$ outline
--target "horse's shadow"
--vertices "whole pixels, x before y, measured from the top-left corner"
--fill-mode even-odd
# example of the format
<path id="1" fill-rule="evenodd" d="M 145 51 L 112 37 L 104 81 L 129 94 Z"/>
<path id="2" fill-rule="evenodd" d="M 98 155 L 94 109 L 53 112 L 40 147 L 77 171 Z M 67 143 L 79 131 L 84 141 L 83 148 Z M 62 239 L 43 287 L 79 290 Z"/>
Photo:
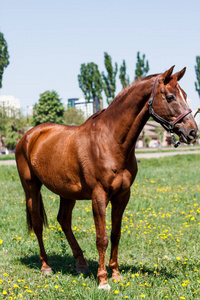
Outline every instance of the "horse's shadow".
<path id="1" fill-rule="evenodd" d="M 67 254 L 65 256 L 61 255 L 53 254 L 55 255 L 50 255 L 48 256 L 50 265 L 54 273 L 70 274 L 74 276 L 78 276 L 79 274 L 75 271 L 76 263 L 77 262 L 74 258 L 74 257 Z M 22 264 L 27 266 L 28 268 L 33 269 L 40 271 L 41 267 L 41 265 L 37 254 L 34 255 L 26 256 L 21 258 L 20 261 Z M 98 264 L 98 262 L 90 260 L 87 261 L 89 265 L 90 273 L 86 274 L 84 274 L 85 277 L 89 277 L 93 275 L 96 279 L 97 278 Z"/>
<path id="2" fill-rule="evenodd" d="M 75 269 L 76 265 L 76 261 L 73 256 L 71 256 L 67 254 L 65 256 L 56 254 L 54 255 L 50 255 L 49 258 L 50 265 L 52 268 L 54 273 L 70 274 L 74 276 L 78 276 L 79 275 L 76 271 Z M 152 277 L 157 275 L 161 276 L 165 279 L 171 279 L 177 277 L 176 275 L 169 272 L 165 269 L 158 269 L 156 274 L 154 269 L 149 268 L 145 267 L 142 268 L 130 265 L 125 265 L 121 264 L 119 270 L 122 275 L 122 276 L 128 274 L 134 274 L 138 273 L 147 275 Z M 24 265 L 25 265 L 31 269 L 34 269 L 40 271 L 41 267 L 41 265 L 37 255 L 35 254 L 36 255 L 26 256 L 20 259 L 20 262 Z M 96 279 L 97 279 L 98 265 L 99 267 L 98 261 L 88 260 L 87 261 L 89 265 L 90 273 L 82 275 L 85 277 L 92 277 Z M 112 277 L 112 275 L 111 271 L 109 267 L 107 267 L 108 277 Z"/>

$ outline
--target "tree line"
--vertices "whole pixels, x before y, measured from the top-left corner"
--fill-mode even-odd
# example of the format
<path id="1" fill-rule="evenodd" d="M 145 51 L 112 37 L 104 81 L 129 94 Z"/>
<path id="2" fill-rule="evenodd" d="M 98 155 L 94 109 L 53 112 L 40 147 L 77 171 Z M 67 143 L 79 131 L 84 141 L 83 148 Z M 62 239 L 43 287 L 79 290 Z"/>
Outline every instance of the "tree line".
<path id="1" fill-rule="evenodd" d="M 118 72 L 118 65 L 116 62 L 113 65 L 111 56 L 106 52 L 104 52 L 104 64 L 106 71 L 100 72 L 98 65 L 93 62 L 85 63 L 81 64 L 80 71 L 78 78 L 79 86 L 83 93 L 85 98 L 89 101 L 93 100 L 94 112 L 97 112 L 98 110 L 103 108 L 103 93 L 104 91 L 108 106 L 115 97 L 116 89 L 116 83 L 117 75 L 119 72 L 119 79 L 121 83 L 123 89 L 128 85 L 132 84 L 134 81 L 146 76 L 149 70 L 149 63 L 146 59 L 144 54 L 140 58 L 140 52 L 137 52 L 137 59 L 135 73 L 135 78 L 131 81 L 129 76 L 126 71 L 126 63 L 124 58 Z"/>
<path id="2" fill-rule="evenodd" d="M 15 148 L 17 142 L 24 133 L 30 126 L 34 126 L 46 122 L 51 122 L 65 124 L 72 124 L 79 125 L 84 122 L 84 117 L 82 112 L 72 108 L 65 110 L 61 100 L 56 91 L 46 91 L 40 95 L 38 102 L 34 104 L 32 116 L 25 116 L 19 111 L 10 109 L 8 108 L 0 107 L 0 136 L 1 140 L 6 147 L 10 149 Z M 79 86 L 82 91 L 85 98 L 88 102 L 93 100 L 94 112 L 95 112 L 103 108 L 103 93 L 108 104 L 109 105 L 115 97 L 116 89 L 116 80 L 118 76 L 123 90 L 127 85 L 131 85 L 134 81 L 146 76 L 149 71 L 149 62 L 146 58 L 145 54 L 141 55 L 138 50 L 136 60 L 135 73 L 134 78 L 130 79 L 130 77 L 127 73 L 127 68 L 125 59 L 122 60 L 122 63 L 119 67 L 117 63 L 113 63 L 110 55 L 106 52 L 104 52 L 104 61 L 105 71 L 100 71 L 98 66 L 95 62 L 83 63 L 80 67 L 80 74 L 78 74 L 78 82 Z M 8 45 L 4 37 L 3 33 L 0 32 L 0 88 L 2 88 L 3 75 L 5 68 L 7 68 L 9 64 L 9 58 Z M 194 66 L 196 75 L 195 87 L 200 99 L 200 56 L 196 56 L 196 65 Z M 8 110 L 12 111 L 12 113 L 8 113 Z"/>

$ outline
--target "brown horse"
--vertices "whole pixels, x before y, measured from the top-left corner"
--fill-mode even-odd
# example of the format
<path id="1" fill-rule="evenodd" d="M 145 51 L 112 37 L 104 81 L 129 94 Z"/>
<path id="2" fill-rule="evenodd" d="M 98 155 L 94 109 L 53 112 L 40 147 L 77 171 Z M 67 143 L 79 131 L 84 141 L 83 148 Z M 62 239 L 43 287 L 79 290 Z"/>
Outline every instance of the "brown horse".
<path id="1" fill-rule="evenodd" d="M 108 243 L 108 236 L 106 230 L 106 206 L 110 200 L 112 207 L 111 255 L 109 265 L 112 271 L 112 279 L 120 279 L 117 259 L 120 236 L 122 216 L 130 196 L 130 188 L 135 178 L 137 171 L 137 165 L 135 155 L 135 146 L 140 133 L 148 119 L 151 115 L 173 134 L 173 130 L 179 136 L 181 141 L 188 143 L 194 142 L 197 137 L 197 126 L 186 101 L 186 94 L 177 83 L 185 73 L 185 69 L 172 75 L 174 66 L 162 74 L 149 76 L 136 82 L 132 86 L 128 87 L 117 96 L 108 108 L 93 115 L 82 126 L 74 127 L 48 123 L 36 126 L 27 132 L 21 139 L 16 148 L 16 158 L 19 175 L 26 195 L 27 219 L 29 228 L 33 228 L 39 243 L 40 250 L 41 272 L 46 273 L 52 272 L 44 246 L 42 236 L 43 224 L 45 224 L 46 218 L 40 191 L 42 184 L 52 191 L 60 196 L 60 207 L 58 215 L 58 220 L 73 251 L 73 256 L 77 259 L 76 270 L 82 272 L 88 272 L 88 265 L 72 231 L 71 226 L 72 211 L 76 200 L 92 199 L 93 212 L 96 229 L 96 244 L 99 254 L 99 266 L 98 270 L 99 288 L 109 289 L 105 260 L 105 254 Z"/>

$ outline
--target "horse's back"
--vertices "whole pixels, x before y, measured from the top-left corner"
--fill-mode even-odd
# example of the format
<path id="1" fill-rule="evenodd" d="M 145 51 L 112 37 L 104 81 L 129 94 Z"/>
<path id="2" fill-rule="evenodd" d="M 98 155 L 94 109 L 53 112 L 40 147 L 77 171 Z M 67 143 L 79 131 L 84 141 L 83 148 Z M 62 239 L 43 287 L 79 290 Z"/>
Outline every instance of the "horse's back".
<path id="1" fill-rule="evenodd" d="M 51 123 L 45 123 L 34 127 L 25 133 L 24 135 L 18 143 L 16 147 L 16 158 L 17 160 L 20 153 L 23 153 L 28 158 L 33 151 L 33 150 L 38 144 L 42 143 L 40 147 L 42 149 L 42 145 L 46 144 L 48 142 L 50 149 L 51 145 L 49 142 L 50 142 L 56 139 L 56 138 L 59 139 L 59 135 L 63 132 L 67 133 L 69 135 L 73 134 L 77 127 L 73 127 L 59 124 Z"/>

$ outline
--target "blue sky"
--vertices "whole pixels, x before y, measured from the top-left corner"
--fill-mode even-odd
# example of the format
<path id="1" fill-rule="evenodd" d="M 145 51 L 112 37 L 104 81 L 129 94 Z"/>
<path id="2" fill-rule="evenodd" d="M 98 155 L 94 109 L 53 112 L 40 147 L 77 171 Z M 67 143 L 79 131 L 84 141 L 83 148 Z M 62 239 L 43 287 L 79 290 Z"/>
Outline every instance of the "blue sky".
<path id="1" fill-rule="evenodd" d="M 180 1 L 173 0 L 163 1 L 155 1 L 143 0 L 139 1 L 129 0 L 118 1 L 106 0 L 97 1 L 91 0 L 79 1 L 59 0 L 55 1 L 39 0 L 30 1 L 24 0 L 1 0 L 0 11 L 0 30 L 4 35 L 7 42 L 10 56 L 10 65 L 4 70 L 3 87 L 0 91 L 0 95 L 12 95 L 20 99 L 24 111 L 30 106 L 37 102 L 40 94 L 47 90 L 55 90 L 64 101 L 72 97 L 83 97 L 82 92 L 79 87 L 77 77 L 80 71 L 81 63 L 95 62 L 99 67 L 100 71 L 104 71 L 104 51 L 111 55 L 113 63 L 117 62 L 119 67 L 125 59 L 129 76 L 133 80 L 137 52 L 144 53 L 149 61 L 150 69 L 149 74 L 160 73 L 176 64 L 175 72 L 186 66 L 187 71 L 180 83 L 182 88 L 187 92 L 192 108 L 196 109 L 200 104 L 200 100 L 194 86 L 196 78 L 194 67 L 196 63 L 196 56 L 200 54 L 199 22 L 200 0 Z M 121 85 L 118 79 L 117 84 L 117 92 L 121 91 Z"/>

